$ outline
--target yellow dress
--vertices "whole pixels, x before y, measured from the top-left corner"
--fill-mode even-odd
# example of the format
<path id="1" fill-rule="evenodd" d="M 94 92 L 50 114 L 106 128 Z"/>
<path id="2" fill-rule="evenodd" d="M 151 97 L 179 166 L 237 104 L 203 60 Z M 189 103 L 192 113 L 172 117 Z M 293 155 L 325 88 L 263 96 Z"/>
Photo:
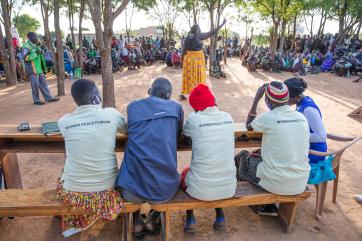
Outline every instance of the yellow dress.
<path id="1" fill-rule="evenodd" d="M 201 51 L 187 51 L 186 55 L 184 56 L 183 63 L 182 87 L 182 91 L 181 93 L 182 95 L 186 95 L 190 94 L 190 93 L 194 87 L 201 83 L 206 83 L 206 67 L 204 54 L 203 50 L 199 50 Z"/>

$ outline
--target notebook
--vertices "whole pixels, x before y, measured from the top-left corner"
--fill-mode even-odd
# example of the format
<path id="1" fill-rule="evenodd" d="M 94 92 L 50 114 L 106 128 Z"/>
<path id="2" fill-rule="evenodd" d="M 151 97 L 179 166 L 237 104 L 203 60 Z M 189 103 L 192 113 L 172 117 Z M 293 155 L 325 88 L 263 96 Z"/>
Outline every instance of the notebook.
<path id="1" fill-rule="evenodd" d="M 60 131 L 58 126 L 58 122 L 46 122 L 48 123 L 43 123 L 42 125 L 42 129 L 43 133 L 45 136 L 56 135 L 60 134 Z"/>

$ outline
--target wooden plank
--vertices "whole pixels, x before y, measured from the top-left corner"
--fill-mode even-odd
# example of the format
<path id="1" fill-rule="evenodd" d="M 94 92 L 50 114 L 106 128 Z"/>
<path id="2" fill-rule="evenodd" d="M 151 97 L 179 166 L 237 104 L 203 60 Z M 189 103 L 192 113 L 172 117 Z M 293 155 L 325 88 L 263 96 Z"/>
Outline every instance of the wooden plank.
<path id="1" fill-rule="evenodd" d="M 22 189 L 23 187 L 21 179 L 20 171 L 19 167 L 18 160 L 16 153 L 9 153 L 1 154 L 0 152 L 0 160 L 3 171 L 4 178 L 5 182 L 5 187 L 9 189 Z"/>
<path id="2" fill-rule="evenodd" d="M 79 215 L 85 212 L 82 210 L 75 210 L 70 208 L 59 201 L 57 195 L 56 190 L 36 189 L 8 189 L 0 191 L 0 217 L 15 216 L 54 216 L 75 215 Z M 125 213 L 134 212 L 140 209 L 142 205 L 130 203 L 125 203 L 125 208 L 120 212 Z"/>
<path id="3" fill-rule="evenodd" d="M 259 189 L 247 182 L 239 182 L 236 191 L 236 195 L 232 198 L 222 200 L 212 201 L 202 201 L 195 199 L 191 197 L 181 190 L 180 189 L 173 199 L 166 203 L 162 204 L 157 204 L 151 205 L 152 209 L 160 212 L 167 211 L 181 211 L 195 209 L 200 209 L 204 208 L 208 209 L 215 208 L 223 208 L 228 207 L 245 206 L 263 204 L 278 203 L 299 202 L 303 201 L 308 198 L 312 193 L 308 190 L 307 190 L 301 194 L 293 196 L 278 195 L 266 192 Z"/>
<path id="4" fill-rule="evenodd" d="M 3 153 L 65 153 L 64 139 L 54 140 L 49 141 L 46 137 L 42 139 L 37 139 L 0 139 L 0 151 Z M 260 135 L 257 133 L 246 133 L 244 138 L 236 141 L 235 144 L 235 148 L 246 148 L 261 147 L 261 139 L 253 136 Z M 126 139 L 117 139 L 115 152 L 124 152 L 126 144 Z M 192 150 L 191 146 L 185 146 L 184 141 L 180 140 L 178 147 L 178 151 L 190 151 Z M 247 135 L 251 135 L 250 139 Z"/>
<path id="5" fill-rule="evenodd" d="M 19 132 L 16 125 L 0 125 L 0 139 L 18 140 L 41 141 L 58 141 L 63 140 L 63 136 L 59 135 L 44 136 L 41 127 L 38 125 L 32 126 L 31 131 Z M 235 137 L 243 136 L 249 138 L 261 138 L 262 134 L 258 132 L 251 132 L 246 130 L 244 123 L 235 123 Z M 117 140 L 127 140 L 127 135 L 125 134 L 117 133 Z"/>

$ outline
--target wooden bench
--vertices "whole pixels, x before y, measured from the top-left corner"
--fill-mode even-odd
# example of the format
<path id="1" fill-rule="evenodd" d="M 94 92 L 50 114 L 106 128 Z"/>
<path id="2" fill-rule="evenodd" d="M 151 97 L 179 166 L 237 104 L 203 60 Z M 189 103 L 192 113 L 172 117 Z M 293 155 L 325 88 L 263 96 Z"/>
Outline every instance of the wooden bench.
<path id="1" fill-rule="evenodd" d="M 0 217 L 15 217 L 38 216 L 57 216 L 76 215 L 80 215 L 84 213 L 84 210 L 72 209 L 59 201 L 55 190 L 37 189 L 6 189 L 1 191 L 0 192 Z M 123 218 L 121 219 L 122 225 L 122 238 L 126 241 L 131 238 L 131 227 L 130 223 L 131 219 L 129 218 L 130 214 L 140 209 L 141 204 L 125 203 L 124 209 L 122 209 Z"/>
<path id="2" fill-rule="evenodd" d="M 276 203 L 280 203 L 279 208 L 279 218 L 287 233 L 292 233 L 292 226 L 295 219 L 297 207 L 298 204 L 312 195 L 308 188 L 301 194 L 293 196 L 288 196 L 278 195 L 263 191 L 247 182 L 238 182 L 236 192 L 233 198 L 215 201 L 201 201 L 191 197 L 183 191 L 179 190 L 173 199 L 167 203 L 161 204 L 151 205 L 151 208 L 162 213 L 161 217 L 162 221 L 162 235 L 164 241 L 169 241 L 171 238 L 171 227 L 170 212 L 183 211 L 193 209 L 202 209 L 235 207 Z"/>

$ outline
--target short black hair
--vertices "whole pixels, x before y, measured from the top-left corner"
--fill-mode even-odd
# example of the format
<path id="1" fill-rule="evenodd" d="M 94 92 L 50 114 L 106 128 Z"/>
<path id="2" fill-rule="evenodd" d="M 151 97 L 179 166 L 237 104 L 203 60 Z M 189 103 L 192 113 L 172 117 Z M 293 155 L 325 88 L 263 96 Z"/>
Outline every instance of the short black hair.
<path id="1" fill-rule="evenodd" d="M 168 79 L 164 78 L 160 77 L 162 78 L 157 78 L 153 83 L 150 90 L 150 95 L 165 99 L 170 99 L 172 92 L 172 87 L 171 83 Z"/>
<path id="2" fill-rule="evenodd" d="M 303 78 L 293 77 L 294 78 L 290 78 L 284 81 L 284 83 L 288 88 L 290 97 L 293 98 L 294 98 L 302 94 L 308 87 L 308 86 L 304 79 Z"/>
<path id="3" fill-rule="evenodd" d="M 71 89 L 71 93 L 75 102 L 76 102 L 78 106 L 84 105 L 91 104 L 91 99 L 93 95 L 97 94 L 98 90 L 98 89 L 94 81 L 86 79 L 77 79 L 72 85 Z"/>

